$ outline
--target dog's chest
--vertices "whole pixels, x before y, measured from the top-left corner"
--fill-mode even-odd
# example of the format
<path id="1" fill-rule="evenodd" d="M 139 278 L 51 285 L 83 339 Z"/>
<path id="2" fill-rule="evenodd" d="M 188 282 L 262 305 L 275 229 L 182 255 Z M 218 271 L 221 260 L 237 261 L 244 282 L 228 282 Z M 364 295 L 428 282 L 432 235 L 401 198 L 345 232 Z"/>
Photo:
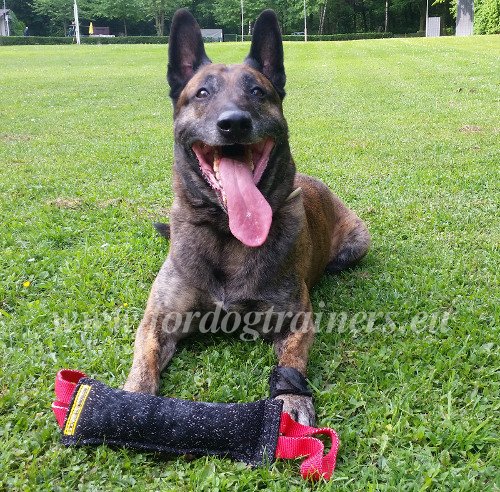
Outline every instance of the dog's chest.
<path id="1" fill-rule="evenodd" d="M 266 268 L 265 264 L 257 258 L 251 255 L 246 256 L 216 255 L 219 257 L 205 259 L 204 269 L 207 273 L 206 280 L 201 286 L 210 298 L 211 302 L 222 305 L 223 310 L 243 312 L 254 311 L 258 305 L 261 309 L 266 304 L 273 299 L 272 291 L 277 289 L 269 289 L 269 285 L 279 283 L 276 264 L 271 268 Z M 200 258 L 197 266 L 200 267 Z"/>
<path id="2" fill-rule="evenodd" d="M 220 305 L 227 311 L 249 312 L 254 311 L 257 305 L 261 311 L 270 306 L 287 306 L 300 288 L 296 265 L 298 237 L 305 221 L 302 201 L 297 198 L 289 201 L 275 213 L 271 230 L 267 241 L 263 246 L 256 248 L 248 248 L 235 238 L 208 222 L 189 223 L 185 221 L 172 220 L 172 233 L 171 254 L 177 271 L 187 284 L 196 288 L 201 295 L 200 304 L 209 306 Z"/>
<path id="3" fill-rule="evenodd" d="M 193 242 L 187 242 L 171 251 L 176 269 L 187 284 L 195 287 L 200 294 L 200 305 L 209 306 L 220 305 L 224 311 L 234 311 L 242 313 L 258 311 L 266 311 L 269 307 L 286 305 L 298 287 L 295 276 L 289 272 L 289 247 L 282 243 L 282 247 L 272 252 L 263 248 L 259 250 L 250 250 L 241 248 L 237 245 L 211 243 L 206 236 L 203 247 Z"/>

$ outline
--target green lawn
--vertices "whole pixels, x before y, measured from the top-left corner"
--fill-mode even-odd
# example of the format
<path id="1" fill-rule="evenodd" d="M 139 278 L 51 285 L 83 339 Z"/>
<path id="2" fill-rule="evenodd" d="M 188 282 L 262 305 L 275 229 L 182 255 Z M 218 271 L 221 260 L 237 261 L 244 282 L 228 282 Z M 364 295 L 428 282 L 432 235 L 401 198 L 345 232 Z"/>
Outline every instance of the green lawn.
<path id="1" fill-rule="evenodd" d="M 358 269 L 325 279 L 313 293 L 313 306 L 324 313 L 311 355 L 310 372 L 319 424 L 335 427 L 342 440 L 335 477 L 313 490 L 464 490 L 499 490 L 499 284 L 500 36 L 464 38 L 402 39 L 332 43 L 286 43 L 288 94 L 284 104 L 297 168 L 321 178 L 369 223 L 374 247 Z M 267 490 L 298 491 L 310 488 L 298 475 L 298 462 L 278 462 L 269 469 L 252 469 L 225 459 L 203 458 L 192 461 L 124 450 L 63 448 L 50 408 L 55 372 L 62 367 L 78 368 L 116 388 L 123 384 L 131 362 L 133 338 L 152 282 L 169 248 L 155 233 L 150 222 L 167 218 L 171 203 L 172 113 L 165 80 L 166 46 L 111 46 L 0 47 L 0 213 L 2 220 L 0 239 L 0 490 Z M 162 380 L 162 395 L 209 401 L 249 401 L 267 396 L 267 379 L 275 360 L 271 346 L 212 335 L 194 338 L 182 345 Z M 208 45 L 208 54 L 216 61 L 240 62 L 246 54 L 249 44 Z M 348 323 L 328 323 L 331 313 L 346 313 Z"/>

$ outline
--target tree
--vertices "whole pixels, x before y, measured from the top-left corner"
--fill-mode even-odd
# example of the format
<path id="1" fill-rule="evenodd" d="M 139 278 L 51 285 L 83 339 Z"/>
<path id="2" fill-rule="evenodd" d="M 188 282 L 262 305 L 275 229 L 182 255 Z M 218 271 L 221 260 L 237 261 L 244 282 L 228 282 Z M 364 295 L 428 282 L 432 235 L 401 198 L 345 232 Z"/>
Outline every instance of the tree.
<path id="1" fill-rule="evenodd" d="M 427 4 L 426 0 L 391 0 L 391 5 L 388 10 L 396 15 L 394 16 L 398 18 L 404 20 L 408 15 L 408 13 L 413 14 L 417 14 L 419 21 L 417 27 L 419 31 L 424 31 L 426 22 L 426 12 Z M 407 20 L 405 27 L 409 27 Z M 429 0 L 430 3 L 433 0 Z"/>
<path id="2" fill-rule="evenodd" d="M 146 18 L 154 20 L 156 32 L 158 36 L 164 36 L 165 20 L 172 16 L 176 9 L 181 6 L 180 0 L 143 0 L 142 5 L 142 10 Z"/>
<path id="3" fill-rule="evenodd" d="M 251 26 L 255 21 L 260 13 L 267 8 L 272 8 L 276 13 L 282 29 L 284 33 L 288 32 L 291 25 L 299 19 L 303 18 L 303 0 L 271 0 L 270 2 L 265 0 L 243 0 L 244 20 L 244 32 L 248 33 Z M 218 24 L 218 27 L 223 27 L 235 33 L 241 33 L 241 0 L 215 0 L 212 11 L 214 19 Z"/>
<path id="4" fill-rule="evenodd" d="M 474 27 L 475 34 L 500 34 L 500 0 L 475 0 Z"/>
<path id="5" fill-rule="evenodd" d="M 218 24 L 218 26 L 224 27 L 233 33 L 241 33 L 241 0 L 215 0 L 213 4 L 213 13 L 214 19 Z M 243 0 L 244 16 L 244 32 L 248 33 L 248 22 L 255 20 L 258 11 L 260 11 L 262 5 L 260 0 L 254 1 Z"/>
<path id="6" fill-rule="evenodd" d="M 49 18 L 53 25 L 58 27 L 58 29 L 63 28 L 64 35 L 67 31 L 68 26 L 73 19 L 73 0 L 33 0 L 32 4 L 34 12 L 35 12 Z M 83 2 L 78 4 L 79 8 L 85 8 L 85 4 Z"/>
<path id="7" fill-rule="evenodd" d="M 122 21 L 124 30 L 124 35 L 127 36 L 127 22 L 138 21 L 144 16 L 143 7 L 140 3 L 132 3 L 126 0 L 95 0 L 91 2 L 91 16 L 99 18 L 114 19 L 118 19 Z M 51 0 L 41 0 L 44 1 L 53 1 Z"/>
<path id="8" fill-rule="evenodd" d="M 8 0 L 8 7 L 15 12 L 17 19 L 25 25 L 29 26 L 30 33 L 33 35 L 40 33 L 44 33 L 49 20 L 43 15 L 34 12 L 32 5 L 25 0 Z M 22 35 L 24 31 L 20 31 L 20 35 Z"/>
<path id="9" fill-rule="evenodd" d="M 24 22 L 18 19 L 16 15 L 12 9 L 9 14 L 10 35 L 15 36 L 22 36 L 24 31 L 24 29 L 26 26 Z"/>

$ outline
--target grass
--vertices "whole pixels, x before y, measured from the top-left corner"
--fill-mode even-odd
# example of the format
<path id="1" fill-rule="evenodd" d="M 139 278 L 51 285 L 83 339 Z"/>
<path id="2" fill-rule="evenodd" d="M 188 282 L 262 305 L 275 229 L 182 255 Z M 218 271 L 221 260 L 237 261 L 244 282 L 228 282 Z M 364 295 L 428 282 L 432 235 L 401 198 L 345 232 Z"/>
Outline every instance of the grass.
<path id="1" fill-rule="evenodd" d="M 499 36 L 484 37 L 285 44 L 289 91 L 285 103 L 294 156 L 300 170 L 320 177 L 369 223 L 374 247 L 358 269 L 324 279 L 313 294 L 314 310 L 324 312 L 309 363 L 319 423 L 337 428 L 342 441 L 333 481 L 318 484 L 314 490 L 482 490 L 499 490 L 499 304 L 498 276 L 499 130 Z M 0 272 L 0 490 L 256 490 L 297 491 L 310 488 L 299 476 L 297 462 L 278 462 L 270 468 L 251 469 L 225 459 L 203 458 L 194 461 L 123 450 L 62 448 L 50 408 L 55 372 L 62 367 L 78 368 L 114 387 L 122 385 L 130 365 L 135 328 L 140 320 L 151 283 L 169 248 L 155 233 L 150 222 L 167 218 L 171 201 L 172 121 L 165 80 L 166 51 L 164 46 L 32 46 L 0 48 L 1 99 L 0 104 L 0 212 L 2 219 Z M 209 401 L 249 401 L 267 396 L 267 376 L 275 362 L 271 347 L 262 342 L 244 343 L 235 338 L 213 336 L 196 338 L 182 345 L 162 379 L 162 395 Z M 249 44 L 212 45 L 207 50 L 216 61 L 240 62 L 246 54 Z M 327 324 L 331 313 L 346 312 L 348 324 Z"/>

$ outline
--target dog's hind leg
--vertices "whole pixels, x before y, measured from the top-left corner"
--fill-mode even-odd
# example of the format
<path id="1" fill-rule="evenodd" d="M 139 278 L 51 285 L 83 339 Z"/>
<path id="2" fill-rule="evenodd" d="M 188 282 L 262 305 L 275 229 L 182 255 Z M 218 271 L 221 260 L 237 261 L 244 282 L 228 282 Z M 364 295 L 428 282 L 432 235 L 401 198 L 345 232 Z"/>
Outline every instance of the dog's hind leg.
<path id="1" fill-rule="evenodd" d="M 153 225 L 159 235 L 163 236 L 165 239 L 169 240 L 170 238 L 171 233 L 170 228 L 170 224 L 166 223 L 155 222 Z"/>
<path id="2" fill-rule="evenodd" d="M 342 271 L 357 263 L 368 251 L 370 244 L 370 235 L 364 222 L 337 197 L 325 184 L 314 178 L 305 175 L 297 174 L 295 182 L 295 187 L 301 187 L 303 191 L 303 200 L 312 241 L 312 253 L 317 259 L 318 271 L 311 277 L 316 277 L 316 281 L 322 275 L 324 270 L 331 273 Z"/>
<path id="3" fill-rule="evenodd" d="M 332 194 L 333 211 L 335 218 L 333 225 L 331 238 L 332 244 L 330 258 L 325 270 L 329 273 L 336 273 L 345 270 L 358 263 L 366 254 L 370 246 L 370 235 L 365 224 L 352 210 L 348 209 L 338 197 Z"/>

